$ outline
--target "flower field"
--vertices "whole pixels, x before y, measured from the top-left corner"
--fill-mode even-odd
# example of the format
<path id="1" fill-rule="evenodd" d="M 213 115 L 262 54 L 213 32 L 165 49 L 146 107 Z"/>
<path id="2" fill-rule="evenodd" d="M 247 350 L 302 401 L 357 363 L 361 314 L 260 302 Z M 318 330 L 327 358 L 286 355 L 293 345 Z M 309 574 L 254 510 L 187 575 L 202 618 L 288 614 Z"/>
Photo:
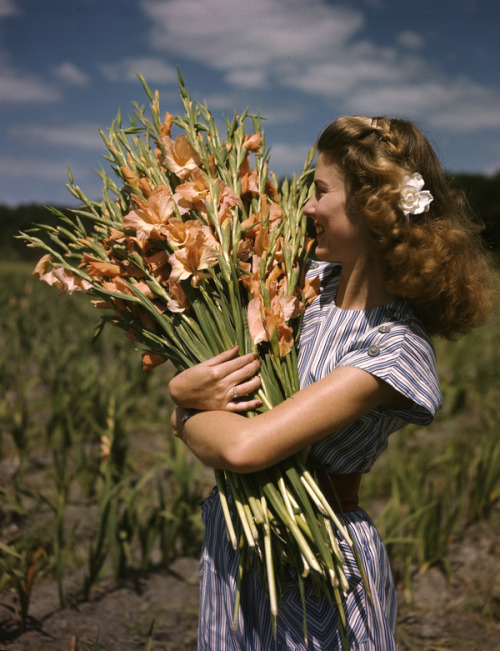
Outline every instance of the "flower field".
<path id="1" fill-rule="evenodd" d="M 43 585 L 53 585 L 51 612 L 75 616 L 90 602 L 131 580 L 150 582 L 187 558 L 194 569 L 202 535 L 199 502 L 213 486 L 213 473 L 193 460 L 169 437 L 168 425 L 171 406 L 166 385 L 173 370 L 168 364 L 144 373 L 140 354 L 123 334 L 109 326 L 94 344 L 91 339 L 100 316 L 83 295 L 57 297 L 55 291 L 31 277 L 32 265 L 22 262 L 4 262 L 0 268 L 0 350 L 0 424 L 0 643 L 6 648 L 72 648 L 113 649 L 97 632 L 93 640 L 79 638 L 75 629 L 52 646 L 23 646 L 22 640 L 37 634 L 41 641 L 48 623 L 34 618 Z M 492 532 L 498 531 L 500 486 L 500 386 L 498 381 L 500 325 L 498 320 L 456 343 L 436 342 L 446 406 L 430 429 L 410 427 L 395 435 L 374 471 L 362 481 L 361 502 L 376 520 L 389 549 L 401 600 L 401 648 L 443 648 L 414 642 L 422 632 L 411 618 L 411 599 L 438 571 L 448 602 L 468 604 L 461 620 L 469 616 L 481 624 L 484 646 L 450 644 L 452 648 L 492 648 L 485 641 L 500 625 L 500 597 L 489 582 L 471 603 L 463 589 L 454 594 L 452 588 L 464 565 L 455 560 L 462 549 L 486 550 L 491 581 L 500 570 L 499 549 Z M 155 636 L 166 623 L 152 616 L 130 631 L 130 645 L 113 648 L 196 648 L 161 641 Z M 191 617 L 181 623 L 195 640 L 196 581 L 192 582 L 193 603 Z M 479 538 L 473 545 L 461 543 L 473 528 Z M 485 548 L 483 541 L 490 526 L 493 538 Z M 473 585 L 473 576 L 460 585 Z"/>

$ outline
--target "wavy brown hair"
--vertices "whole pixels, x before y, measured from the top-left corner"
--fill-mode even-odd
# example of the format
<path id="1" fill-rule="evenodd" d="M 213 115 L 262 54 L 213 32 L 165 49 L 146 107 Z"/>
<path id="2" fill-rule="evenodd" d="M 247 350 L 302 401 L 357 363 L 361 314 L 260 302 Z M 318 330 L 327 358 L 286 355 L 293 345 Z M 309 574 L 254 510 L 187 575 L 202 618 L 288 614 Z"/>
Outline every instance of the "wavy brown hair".
<path id="1" fill-rule="evenodd" d="M 482 228 L 471 213 L 464 195 L 452 189 L 430 144 L 417 127 L 411 121 L 382 117 L 344 116 L 327 126 L 321 134 L 317 144 L 318 151 L 344 172 L 349 193 L 348 210 L 358 211 L 363 215 L 370 233 L 374 252 L 380 260 L 387 290 L 396 295 L 408 299 L 421 319 L 429 334 L 454 339 L 485 323 L 489 315 L 493 299 L 493 264 L 480 235 Z M 428 211 L 420 215 L 404 216 L 400 203 L 404 176 L 419 172 L 433 197 Z"/>

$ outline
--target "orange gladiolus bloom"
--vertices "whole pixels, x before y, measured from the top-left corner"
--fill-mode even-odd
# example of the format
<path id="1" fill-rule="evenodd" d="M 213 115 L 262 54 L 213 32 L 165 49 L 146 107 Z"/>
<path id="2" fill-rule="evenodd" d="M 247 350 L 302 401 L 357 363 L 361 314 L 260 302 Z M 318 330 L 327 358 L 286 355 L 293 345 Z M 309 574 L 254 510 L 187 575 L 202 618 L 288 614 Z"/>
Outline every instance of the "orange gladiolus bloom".
<path id="1" fill-rule="evenodd" d="M 173 247 L 176 248 L 184 247 L 201 232 L 205 235 L 206 239 L 210 241 L 215 239 L 209 226 L 203 224 L 197 220 L 189 220 L 185 222 L 173 217 L 165 228 L 165 232 L 168 243 Z"/>
<path id="2" fill-rule="evenodd" d="M 111 280 L 102 282 L 102 286 L 109 291 L 132 296 L 137 296 L 133 290 L 122 277 L 118 276 Z M 142 293 L 146 297 L 150 299 L 156 298 L 156 296 L 145 282 L 141 281 L 135 284 L 136 289 Z"/>
<path id="3" fill-rule="evenodd" d="M 200 180 L 186 182 L 177 186 L 175 191 L 174 198 L 177 204 L 180 214 L 184 215 L 193 209 L 204 215 L 207 213 L 205 204 L 205 200 L 208 198 L 209 188 L 204 179 Z"/>
<path id="4" fill-rule="evenodd" d="M 137 240 L 158 239 L 163 239 L 164 227 L 168 220 L 174 212 L 174 200 L 168 187 L 164 185 L 159 185 L 153 191 L 147 201 L 136 195 L 132 195 L 134 209 L 123 217 L 123 228 L 128 228 L 134 230 L 136 234 Z"/>
<path id="5" fill-rule="evenodd" d="M 170 271 L 168 264 L 168 253 L 163 250 L 148 256 L 143 256 L 146 264 L 155 277 L 160 283 L 168 278 Z"/>
<path id="6" fill-rule="evenodd" d="M 41 280 L 52 286 L 58 287 L 60 295 L 65 294 L 71 294 L 79 291 L 86 292 L 92 288 L 92 284 L 79 276 L 75 275 L 63 268 L 53 268 L 52 263 L 53 258 L 49 253 L 40 259 L 31 274 L 37 276 Z"/>
<path id="7" fill-rule="evenodd" d="M 195 288 L 200 281 L 209 275 L 203 271 L 209 268 L 215 266 L 218 262 L 220 251 L 220 246 L 216 239 L 212 236 L 209 238 L 204 230 L 199 230 L 196 235 L 187 242 L 185 247 L 176 251 L 170 256 L 169 261 L 172 267 L 170 278 L 172 281 L 177 282 L 191 277 L 191 283 Z"/>
<path id="8" fill-rule="evenodd" d="M 161 139 L 166 138 L 170 138 L 171 134 L 171 129 L 175 116 L 167 112 L 166 112 L 164 121 L 160 128 Z"/>
<path id="9" fill-rule="evenodd" d="M 218 215 L 219 223 L 223 225 L 226 220 L 231 219 L 232 215 L 231 211 L 233 207 L 242 205 L 240 196 L 227 186 L 224 182 L 219 180 L 218 183 L 219 192 L 218 197 Z"/>
<path id="10" fill-rule="evenodd" d="M 174 141 L 169 137 L 161 138 L 166 150 L 165 161 L 166 167 L 182 181 L 188 178 L 194 169 L 200 165 L 201 160 L 190 144 L 185 134 L 181 134 Z"/>
<path id="11" fill-rule="evenodd" d="M 190 304 L 182 288 L 181 284 L 170 279 L 167 284 L 168 286 L 168 292 L 172 299 L 167 302 L 167 308 L 170 312 L 179 313 L 186 311 L 189 307 Z"/>
<path id="12" fill-rule="evenodd" d="M 142 357 L 143 367 L 143 371 L 148 371 L 166 362 L 167 358 L 163 356 L 153 353 L 143 353 Z"/>
<path id="13" fill-rule="evenodd" d="M 250 300 L 247 306 L 247 317 L 250 335 L 255 345 L 269 340 L 267 332 L 263 322 L 262 314 L 263 304 L 262 297 L 258 296 Z"/>
<path id="14" fill-rule="evenodd" d="M 293 329 L 287 325 L 286 321 L 300 313 L 299 302 L 296 297 L 281 297 L 275 296 L 271 299 L 271 303 L 270 307 L 264 306 L 263 300 L 261 296 L 250 300 L 247 309 L 247 316 L 249 327 L 249 331 L 253 341 L 256 344 L 271 340 L 276 333 L 278 338 L 280 356 L 283 357 L 290 352 L 293 347 Z"/>
<path id="15" fill-rule="evenodd" d="M 260 279 L 260 272 L 257 266 L 257 271 L 240 276 L 240 281 L 247 290 L 252 298 L 252 300 L 261 296 Z"/>
<path id="16" fill-rule="evenodd" d="M 262 134 L 258 133 L 250 134 L 245 135 L 243 142 L 243 147 L 252 152 L 257 153 L 260 151 L 262 144 Z"/>
<path id="17" fill-rule="evenodd" d="M 139 188 L 139 180 L 137 174 L 127 165 L 125 166 L 121 166 L 121 171 L 127 183 L 131 186 L 137 189 Z"/>
<path id="18" fill-rule="evenodd" d="M 89 275 L 94 277 L 105 276 L 113 277 L 121 274 L 122 270 L 119 264 L 109 262 L 105 262 L 84 252 L 82 260 L 85 264 L 85 267 Z"/>
<path id="19" fill-rule="evenodd" d="M 304 282 L 304 296 L 306 305 L 308 305 L 319 295 L 320 291 L 320 279 L 319 275 L 311 279 L 306 278 Z"/>
<path id="20" fill-rule="evenodd" d="M 241 177 L 241 191 L 242 195 L 248 193 L 259 194 L 259 179 L 258 170 L 255 169 L 248 173 L 243 173 Z M 240 172 L 241 174 L 241 167 Z"/>

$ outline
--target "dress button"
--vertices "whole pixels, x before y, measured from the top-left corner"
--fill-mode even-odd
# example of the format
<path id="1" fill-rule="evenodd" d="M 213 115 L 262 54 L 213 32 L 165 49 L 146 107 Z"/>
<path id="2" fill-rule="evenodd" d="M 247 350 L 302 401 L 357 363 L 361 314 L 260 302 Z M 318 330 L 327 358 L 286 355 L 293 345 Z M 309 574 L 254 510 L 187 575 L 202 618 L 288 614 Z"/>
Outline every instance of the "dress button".
<path id="1" fill-rule="evenodd" d="M 386 325 L 381 325 L 380 327 L 379 325 L 378 332 L 381 333 L 386 333 L 390 332 L 391 328 L 390 326 Z"/>
<path id="2" fill-rule="evenodd" d="M 375 345 L 370 345 L 367 351 L 369 356 L 372 357 L 378 356 L 380 352 L 380 347 L 379 347 Z"/>

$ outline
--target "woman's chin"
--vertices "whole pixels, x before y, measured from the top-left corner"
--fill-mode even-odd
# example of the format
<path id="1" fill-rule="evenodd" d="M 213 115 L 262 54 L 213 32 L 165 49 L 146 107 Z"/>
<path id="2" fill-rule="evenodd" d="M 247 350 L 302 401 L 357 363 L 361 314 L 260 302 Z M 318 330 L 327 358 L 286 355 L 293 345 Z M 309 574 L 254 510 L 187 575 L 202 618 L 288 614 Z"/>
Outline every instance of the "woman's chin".
<path id="1" fill-rule="evenodd" d="M 315 255 L 315 257 L 319 260 L 327 262 L 334 261 L 331 255 L 328 251 L 328 250 L 322 247 L 318 244 L 317 244 L 314 251 Z"/>

